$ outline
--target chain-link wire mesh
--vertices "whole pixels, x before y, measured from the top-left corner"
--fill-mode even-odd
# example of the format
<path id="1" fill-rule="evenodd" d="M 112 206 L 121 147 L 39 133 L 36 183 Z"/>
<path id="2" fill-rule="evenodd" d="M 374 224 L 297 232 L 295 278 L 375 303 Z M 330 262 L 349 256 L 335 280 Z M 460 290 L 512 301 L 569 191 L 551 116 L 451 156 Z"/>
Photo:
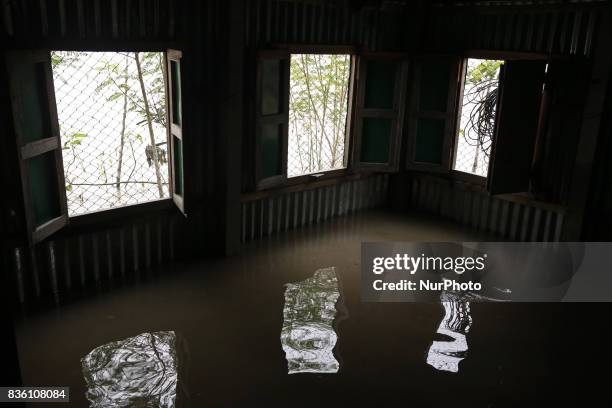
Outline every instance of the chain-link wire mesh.
<path id="1" fill-rule="evenodd" d="M 500 66 L 504 61 L 469 59 L 467 66 L 460 121 L 455 158 L 454 169 L 460 171 L 486 177 L 488 173 L 489 158 L 495 123 Z"/>
<path id="2" fill-rule="evenodd" d="M 351 59 L 350 55 L 328 54 L 293 54 L 291 58 L 289 108 L 289 131 L 287 169 L 288 177 L 292 177 L 340 168 L 344 168 L 344 153 L 348 104 L 348 94 Z"/>
<path id="3" fill-rule="evenodd" d="M 88 52 L 55 51 L 51 52 L 55 92 L 60 129 L 69 216 L 155 200 L 168 197 L 168 157 L 166 123 L 164 56 L 161 52 L 134 53 L 128 52 Z"/>

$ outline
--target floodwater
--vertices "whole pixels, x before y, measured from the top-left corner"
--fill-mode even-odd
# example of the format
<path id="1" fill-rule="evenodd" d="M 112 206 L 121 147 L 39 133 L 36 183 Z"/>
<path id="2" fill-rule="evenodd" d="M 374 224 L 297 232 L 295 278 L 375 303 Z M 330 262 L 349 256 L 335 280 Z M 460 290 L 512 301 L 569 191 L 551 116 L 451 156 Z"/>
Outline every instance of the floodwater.
<path id="1" fill-rule="evenodd" d="M 70 386 L 72 406 L 121 406 L 123 400 L 127 406 L 361 406 L 459 406 L 482 407 L 515 406 L 604 406 L 609 402 L 610 330 L 608 304 L 485 303 L 469 302 L 445 293 L 437 303 L 362 303 L 360 299 L 360 241 L 403 240 L 442 241 L 487 239 L 452 223 L 441 222 L 421 215 L 400 215 L 369 211 L 247 244 L 242 254 L 225 259 L 191 261 L 166 266 L 143 283 L 109 291 L 21 319 L 16 330 L 25 385 Z"/>

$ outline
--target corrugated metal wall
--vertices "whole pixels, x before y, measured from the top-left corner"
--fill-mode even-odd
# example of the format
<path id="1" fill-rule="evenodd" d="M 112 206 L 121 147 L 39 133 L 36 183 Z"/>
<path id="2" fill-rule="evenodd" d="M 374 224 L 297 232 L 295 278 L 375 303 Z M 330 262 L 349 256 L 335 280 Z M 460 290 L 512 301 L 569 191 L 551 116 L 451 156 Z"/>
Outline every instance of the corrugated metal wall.
<path id="1" fill-rule="evenodd" d="M 563 207 L 503 197 L 492 196 L 467 185 L 440 178 L 423 176 L 412 176 L 407 184 L 409 189 L 406 206 L 411 209 L 421 210 L 453 220 L 481 231 L 489 232 L 503 239 L 515 241 L 559 241 L 564 219 L 564 212 Z"/>
<path id="2" fill-rule="evenodd" d="M 385 174 L 378 174 L 362 179 L 347 181 L 332 185 L 299 191 L 281 193 L 263 198 L 242 202 L 242 242 L 271 235 L 278 232 L 323 222 L 334 217 L 352 213 L 358 210 L 385 205 L 387 199 L 388 183 L 389 176 Z"/>
<path id="3" fill-rule="evenodd" d="M 84 289 L 111 287 L 140 280 L 146 272 L 157 266 L 175 259 L 182 251 L 181 233 L 184 229 L 184 217 L 177 215 L 153 220 L 138 221 L 129 224 L 80 233 L 70 236 L 49 240 L 33 248 L 23 247 L 14 248 L 10 255 L 12 263 L 12 279 L 17 290 L 19 302 L 23 305 L 52 300 L 58 304 L 63 297 L 69 297 L 73 291 L 81 293 Z"/>
<path id="4" fill-rule="evenodd" d="M 535 52 L 550 54 L 581 55 L 590 55 L 596 30 L 598 11 L 596 2 L 590 2 L 593 7 L 585 8 L 579 4 L 547 4 L 541 1 L 542 7 L 532 7 L 528 9 L 504 5 L 484 7 L 434 7 L 431 11 L 430 23 L 427 28 L 424 40 L 433 50 L 462 50 L 469 49 Z"/>
<path id="5" fill-rule="evenodd" d="M 257 0 L 245 2 L 246 12 L 246 45 L 260 47 L 272 44 L 315 44 L 338 45 L 357 45 L 372 50 L 408 50 L 416 48 L 419 44 L 424 21 L 421 17 L 423 8 L 422 1 L 401 2 L 395 1 L 382 1 L 378 7 L 370 6 L 351 6 L 351 2 L 356 4 L 360 2 L 311 0 Z"/>
<path id="6" fill-rule="evenodd" d="M 187 7 L 195 7 L 189 1 L 157 0 L 48 0 L 29 1 L 2 0 L 2 11 L 5 33 L 12 38 L 63 38 L 72 40 L 85 39 L 159 39 L 164 40 L 181 38 L 192 26 L 188 20 L 189 15 Z M 206 7 L 205 3 L 201 8 Z"/>

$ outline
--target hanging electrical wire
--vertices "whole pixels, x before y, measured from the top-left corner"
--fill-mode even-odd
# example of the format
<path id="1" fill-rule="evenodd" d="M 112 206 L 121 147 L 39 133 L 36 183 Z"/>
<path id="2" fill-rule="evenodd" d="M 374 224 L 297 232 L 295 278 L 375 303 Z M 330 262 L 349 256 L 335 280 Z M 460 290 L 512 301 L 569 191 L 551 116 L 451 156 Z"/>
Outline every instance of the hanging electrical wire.
<path id="1" fill-rule="evenodd" d="M 498 78 L 490 78 L 481 80 L 464 93 L 463 105 L 472 107 L 469 113 L 463 134 L 466 141 L 469 145 L 478 147 L 485 155 L 488 159 L 490 152 L 490 147 L 495 127 L 495 121 L 498 92 Z"/>

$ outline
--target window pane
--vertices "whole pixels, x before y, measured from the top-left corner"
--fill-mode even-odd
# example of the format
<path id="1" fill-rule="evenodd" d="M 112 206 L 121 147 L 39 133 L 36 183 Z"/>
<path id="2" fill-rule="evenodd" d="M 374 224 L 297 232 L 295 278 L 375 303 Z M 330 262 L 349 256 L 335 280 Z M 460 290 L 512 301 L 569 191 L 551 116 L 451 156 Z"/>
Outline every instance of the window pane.
<path id="1" fill-rule="evenodd" d="M 504 61 L 496 60 L 469 59 L 466 70 L 459 130 L 457 136 L 454 169 L 460 171 L 486 177 L 488 172 L 489 155 L 495 126 L 500 67 Z"/>
<path id="2" fill-rule="evenodd" d="M 370 118 L 363 118 L 361 156 L 361 161 L 367 163 L 389 163 L 389 152 L 391 136 L 392 123 L 392 119 Z"/>
<path id="3" fill-rule="evenodd" d="M 182 140 L 174 136 L 172 136 L 173 142 L 174 160 L 173 164 L 174 176 L 174 193 L 181 196 L 183 195 L 184 176 L 183 173 L 183 151 Z"/>
<path id="4" fill-rule="evenodd" d="M 180 66 L 178 61 L 171 60 L 170 64 L 171 68 L 172 88 L 172 118 L 174 124 L 181 125 L 182 121 L 182 109 L 181 100 L 182 100 L 181 93 L 182 95 L 180 76 Z"/>
<path id="5" fill-rule="evenodd" d="M 373 60 L 367 61 L 367 72 L 365 89 L 364 104 L 364 108 L 392 109 L 394 100 L 396 74 L 397 68 L 397 61 Z"/>
<path id="6" fill-rule="evenodd" d="M 29 192 L 33 206 L 35 225 L 39 226 L 59 216 L 60 214 L 57 180 L 56 160 L 54 154 L 54 150 L 29 159 L 25 163 L 27 173 L 29 181 Z"/>
<path id="7" fill-rule="evenodd" d="M 290 81 L 288 163 L 288 177 L 292 177 L 324 171 L 343 168 L 344 162 L 350 68 L 351 60 L 350 55 L 328 54 L 295 54 L 291 56 Z"/>
<path id="8" fill-rule="evenodd" d="M 262 177 L 264 178 L 278 175 L 282 173 L 281 164 L 281 155 L 282 139 L 281 141 L 282 129 L 280 124 L 266 124 L 262 125 L 261 136 L 262 162 Z"/>
<path id="9" fill-rule="evenodd" d="M 261 110 L 263 115 L 276 114 L 280 113 L 280 101 L 281 61 L 274 59 L 264 59 L 262 62 L 262 93 Z"/>
<path id="10" fill-rule="evenodd" d="M 45 76 L 45 63 L 39 63 L 37 64 L 26 64 L 23 69 L 17 70 L 12 74 L 18 76 L 14 80 L 20 84 L 21 88 L 21 92 L 23 115 L 21 126 L 20 126 L 23 131 L 23 142 L 28 143 L 47 138 L 52 136 L 49 112 L 48 97 Z"/>
<path id="11" fill-rule="evenodd" d="M 165 63 L 164 54 L 160 52 L 139 52 L 140 71 L 136 63 L 136 54 L 132 52 L 88 52 L 54 51 L 51 56 L 60 130 L 69 216 L 71 216 L 169 197 L 168 186 L 168 152 L 166 124 L 165 83 L 162 69 Z M 178 76 L 177 65 L 172 65 L 170 76 Z M 145 104 L 140 78 L 144 84 L 148 108 Z M 180 102 L 180 89 L 177 93 Z"/>
<path id="12" fill-rule="evenodd" d="M 441 164 L 442 162 L 443 143 L 444 139 L 445 123 L 445 119 L 437 119 L 419 118 L 417 125 L 417 132 L 415 146 L 415 156 L 414 160 L 417 162 L 437 164 Z"/>
<path id="13" fill-rule="evenodd" d="M 419 104 L 420 110 L 443 112 L 447 110 L 448 91 L 449 87 L 450 71 L 451 64 L 446 62 L 432 60 L 423 62 L 421 68 L 420 88 L 419 97 Z"/>

